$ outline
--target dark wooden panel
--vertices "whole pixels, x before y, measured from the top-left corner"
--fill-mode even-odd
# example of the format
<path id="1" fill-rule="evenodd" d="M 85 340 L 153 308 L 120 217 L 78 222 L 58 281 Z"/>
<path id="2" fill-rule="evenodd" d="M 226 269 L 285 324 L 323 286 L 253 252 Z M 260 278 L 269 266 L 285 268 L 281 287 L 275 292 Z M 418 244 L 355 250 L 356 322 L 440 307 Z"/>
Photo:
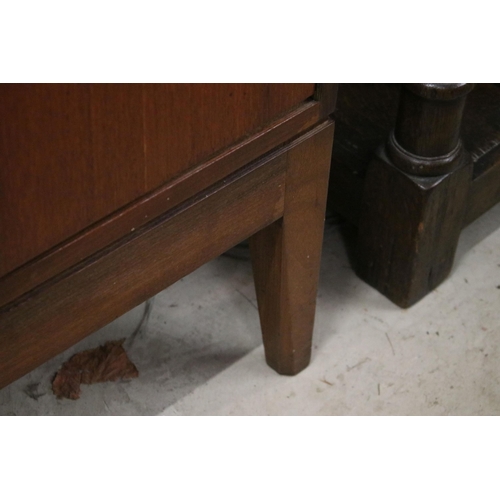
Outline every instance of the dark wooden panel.
<path id="1" fill-rule="evenodd" d="M 471 185 L 468 201 L 467 212 L 465 220 L 466 225 L 470 223 L 500 201 L 500 87 L 494 84 L 478 84 L 473 92 L 469 95 L 464 114 L 463 133 L 465 146 L 471 153 L 475 161 L 474 170 L 474 178 Z"/>
<path id="2" fill-rule="evenodd" d="M 211 160 L 192 169 L 169 184 L 151 193 L 88 229 L 49 252 L 19 268 L 0 279 L 0 306 L 5 304 L 125 235 L 137 229 L 202 190 L 274 148 L 313 126 L 320 119 L 320 103 L 312 101 L 301 106 L 291 113 L 273 123 L 258 133 L 244 140 Z"/>
<path id="3" fill-rule="evenodd" d="M 389 134 L 395 123 L 400 89 L 400 84 L 342 84 L 339 88 L 339 95 L 336 114 L 336 132 L 333 150 L 329 199 L 329 205 L 331 209 L 340 213 L 351 222 L 357 225 L 359 217 L 365 172 L 378 147 L 386 143 Z M 494 171 L 482 176 L 489 169 L 496 170 L 499 157 L 500 137 L 500 88 L 494 84 L 477 84 L 467 97 L 462 123 L 462 137 L 465 148 L 470 152 L 474 161 L 474 176 L 466 219 L 466 223 L 471 222 L 499 200 L 495 183 L 498 174 Z"/>
<path id="4" fill-rule="evenodd" d="M 484 170 L 481 175 L 473 179 L 471 184 L 467 201 L 467 209 L 464 224 L 464 226 L 468 225 L 500 201 L 500 147 L 497 147 L 489 153 L 483 156 L 476 165 L 483 163 L 488 163 L 489 167 Z"/>
<path id="5" fill-rule="evenodd" d="M 90 99 L 93 159 L 90 174 L 95 181 L 92 197 L 84 201 L 92 213 L 94 222 L 113 212 L 146 192 L 143 117 L 143 99 L 141 86 L 129 84 L 92 84 L 90 88 Z"/>
<path id="6" fill-rule="evenodd" d="M 0 388 L 11 382 L 158 292 L 203 264 L 283 215 L 287 147 L 263 160 L 245 168 L 219 184 L 125 239 L 35 290 L 14 303 L 0 309 Z"/>
<path id="7" fill-rule="evenodd" d="M 160 84 L 162 85 L 144 85 L 147 170 L 147 189 L 153 189 L 174 178 L 200 162 L 212 156 L 222 149 L 261 129 L 275 119 L 300 104 L 314 93 L 314 84 Z"/>
<path id="8" fill-rule="evenodd" d="M 478 163 L 481 158 L 500 145 L 500 88 L 493 84 L 477 84 L 475 89 L 468 95 L 464 113 L 462 128 L 462 135 L 465 147 L 471 154 L 474 162 Z M 478 164 L 475 167 L 475 176 L 480 175 L 481 169 L 478 172 Z"/>
<path id="9" fill-rule="evenodd" d="M 315 91 L 315 99 L 321 102 L 321 116 L 324 120 L 335 111 L 336 107 L 338 92 L 338 84 L 330 83 L 317 83 Z"/>
<path id="10" fill-rule="evenodd" d="M 328 204 L 332 210 L 341 214 L 357 226 L 366 170 L 378 147 L 385 143 L 391 129 L 395 125 L 400 89 L 400 84 L 341 84 L 339 88 L 336 113 L 336 127 L 331 166 Z"/>
<path id="11" fill-rule="evenodd" d="M 142 117 L 142 95 L 140 86 L 118 85 L 4 85 L 0 86 L 0 236 L 1 244 L 0 275 L 4 274 L 68 238 L 137 197 L 145 193 Z"/>
<path id="12" fill-rule="evenodd" d="M 0 277 L 57 245 L 153 189 L 178 176 L 230 145 L 261 129 L 275 119 L 301 103 L 314 93 L 314 84 L 235 84 L 211 85 L 168 84 L 148 85 L 134 84 L 36 85 L 1 85 L 0 90 L 0 191 L 0 236 L 2 243 L 0 258 Z"/>
<path id="13" fill-rule="evenodd" d="M 88 171 L 92 162 L 89 107 L 89 85 L 20 85 L 2 84 L 0 90 L 0 275 L 4 274 L 70 236 L 93 221 L 92 208 L 86 203 L 92 196 L 95 178 Z"/>

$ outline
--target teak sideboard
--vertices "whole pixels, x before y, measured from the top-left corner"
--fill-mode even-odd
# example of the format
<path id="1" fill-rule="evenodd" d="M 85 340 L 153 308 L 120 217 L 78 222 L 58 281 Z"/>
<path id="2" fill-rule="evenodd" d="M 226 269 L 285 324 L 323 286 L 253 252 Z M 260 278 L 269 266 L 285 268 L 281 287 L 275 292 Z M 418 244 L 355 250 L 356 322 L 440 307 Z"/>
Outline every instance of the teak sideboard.
<path id="1" fill-rule="evenodd" d="M 309 364 L 334 124 L 331 116 L 336 102 L 336 84 L 1 84 L 0 89 L 0 388 L 10 383 L 249 236 L 267 363 L 281 374 L 295 374 Z"/>

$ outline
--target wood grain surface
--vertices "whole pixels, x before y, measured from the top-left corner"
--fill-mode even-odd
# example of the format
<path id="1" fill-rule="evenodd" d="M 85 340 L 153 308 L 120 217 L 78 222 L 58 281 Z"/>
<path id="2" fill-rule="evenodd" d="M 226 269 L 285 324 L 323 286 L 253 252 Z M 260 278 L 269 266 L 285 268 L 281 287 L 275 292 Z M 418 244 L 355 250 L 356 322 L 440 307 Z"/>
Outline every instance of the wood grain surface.
<path id="1" fill-rule="evenodd" d="M 250 166 L 178 208 L 76 266 L 27 294 L 20 299 L 0 309 L 0 388 L 6 385 L 162 290 L 198 267 L 280 217 L 283 211 L 286 159 L 285 153 Z"/>
<path id="2" fill-rule="evenodd" d="M 232 146 L 213 158 L 191 169 L 171 182 L 136 200 L 122 209 L 90 226 L 75 236 L 13 271 L 0 279 L 0 306 L 5 304 L 122 237 L 138 229 L 148 222 L 169 210 L 265 153 L 290 140 L 296 135 L 309 129 L 320 120 L 320 102 L 310 101 L 273 122 L 257 133 Z M 86 202 L 82 201 L 82 206 L 86 206 Z"/>
<path id="3" fill-rule="evenodd" d="M 293 375 L 304 369 L 310 362 L 316 299 L 323 235 L 330 160 L 334 126 L 332 122 L 327 122 L 313 137 L 289 151 L 283 218 L 252 236 L 250 243 L 260 318 L 267 363 L 279 373 Z"/>
<path id="4" fill-rule="evenodd" d="M 275 119 L 299 105 L 314 93 L 314 84 L 159 84 L 145 86 L 144 97 L 144 110 L 146 133 L 145 153 L 146 157 L 146 190 L 154 189 L 230 145 L 250 134 L 256 132 Z"/>
<path id="5" fill-rule="evenodd" d="M 464 161 L 463 165 L 450 174 L 434 177 L 416 177 L 402 172 L 391 164 L 387 157 L 382 154 L 369 165 L 360 214 L 357 243 L 356 270 L 360 277 L 401 307 L 410 307 L 441 283 L 448 275 L 452 268 L 456 247 L 463 223 L 472 172 L 472 162 Z"/>
<path id="6" fill-rule="evenodd" d="M 0 194 L 0 277 L 79 233 L 86 228 L 142 196 L 179 176 L 228 147 L 259 131 L 314 95 L 314 84 L 81 84 L 1 84 L 0 89 Z"/>
<path id="7" fill-rule="evenodd" d="M 336 113 L 336 128 L 332 159 L 330 190 L 328 203 L 331 209 L 340 213 L 352 223 L 357 225 L 359 217 L 365 172 L 377 149 L 386 142 L 391 130 L 395 125 L 401 87 L 399 84 L 341 84 L 339 88 L 339 94 Z M 468 95 L 463 114 L 461 134 L 465 149 L 470 153 L 474 162 L 474 178 L 469 199 L 465 224 L 471 222 L 500 200 L 500 193 L 497 189 L 495 180 L 498 175 L 495 170 L 500 167 L 500 87 L 493 84 L 478 84 Z M 489 169 L 494 170 L 483 177 Z"/>
<path id="8" fill-rule="evenodd" d="M 0 388 L 6 385 L 75 343 L 233 246 L 284 216 L 284 245 L 279 245 L 289 256 L 280 268 L 285 280 L 284 293 L 278 293 L 289 304 L 278 312 L 286 316 L 282 324 L 288 329 L 265 330 L 264 339 L 280 338 L 278 344 L 266 342 L 267 360 L 286 360 L 281 370 L 294 372 L 304 367 L 309 355 L 319 261 L 325 195 L 333 127 L 331 122 L 326 122 L 303 134 L 297 139 L 240 169 L 132 233 L 6 305 L 0 308 Z M 264 258 L 263 267 L 269 267 L 269 260 Z"/>

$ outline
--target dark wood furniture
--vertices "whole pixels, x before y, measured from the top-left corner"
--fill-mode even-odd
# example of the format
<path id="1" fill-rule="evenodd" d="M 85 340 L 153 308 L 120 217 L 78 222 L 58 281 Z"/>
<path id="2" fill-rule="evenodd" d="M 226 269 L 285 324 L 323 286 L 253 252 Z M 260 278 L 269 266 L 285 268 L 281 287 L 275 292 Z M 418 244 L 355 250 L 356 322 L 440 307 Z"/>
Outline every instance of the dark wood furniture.
<path id="1" fill-rule="evenodd" d="M 461 228 L 474 220 L 500 200 L 500 88 L 493 84 L 370 84 L 348 84 L 340 86 L 337 115 L 337 128 L 332 160 L 329 205 L 358 227 L 354 265 L 359 275 L 398 305 L 408 308 L 442 282 L 450 272 Z"/>
<path id="2" fill-rule="evenodd" d="M 59 84 L 53 85 L 0 85 L 0 388 L 6 385 L 249 236 L 267 361 L 278 373 L 295 374 L 309 363 L 333 132 L 332 114 L 336 97 L 335 84 L 166 84 L 144 85 Z"/>

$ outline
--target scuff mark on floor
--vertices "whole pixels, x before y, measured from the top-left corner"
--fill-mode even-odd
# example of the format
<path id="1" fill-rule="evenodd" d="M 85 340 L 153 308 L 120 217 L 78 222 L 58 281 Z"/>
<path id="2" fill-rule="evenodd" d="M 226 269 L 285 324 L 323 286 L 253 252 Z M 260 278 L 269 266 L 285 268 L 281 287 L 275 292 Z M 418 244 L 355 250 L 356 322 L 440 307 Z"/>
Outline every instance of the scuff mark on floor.
<path id="1" fill-rule="evenodd" d="M 392 343 L 387 332 L 385 332 L 385 336 L 386 336 L 389 343 L 391 347 L 393 355 L 395 356 L 395 351 Z"/>
<path id="2" fill-rule="evenodd" d="M 27 385 L 23 391 L 27 396 L 36 401 L 41 397 L 45 395 L 45 393 L 41 392 L 39 392 L 39 387 L 40 383 L 32 383 Z"/>
<path id="3" fill-rule="evenodd" d="M 346 371 L 348 372 L 354 369 L 359 367 L 365 363 L 372 360 L 370 359 L 372 358 L 367 358 L 369 357 L 365 358 L 356 364 L 351 367 L 347 366 Z"/>

